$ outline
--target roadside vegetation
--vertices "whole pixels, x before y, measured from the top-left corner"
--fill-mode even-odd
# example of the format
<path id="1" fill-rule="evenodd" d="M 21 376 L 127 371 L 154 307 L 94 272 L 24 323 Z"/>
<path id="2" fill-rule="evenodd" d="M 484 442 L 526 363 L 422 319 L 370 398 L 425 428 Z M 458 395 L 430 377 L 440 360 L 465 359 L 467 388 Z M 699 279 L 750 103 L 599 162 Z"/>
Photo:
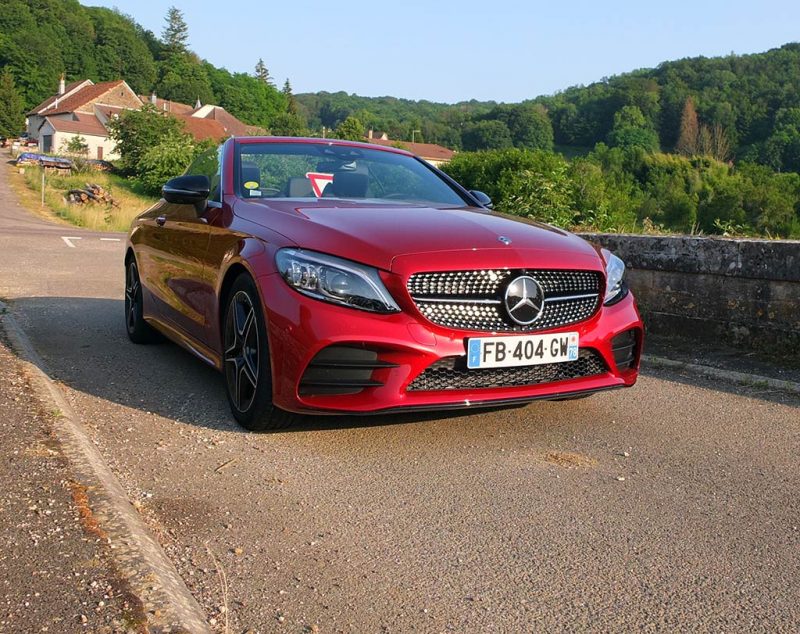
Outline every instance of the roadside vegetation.
<path id="1" fill-rule="evenodd" d="M 104 172 L 86 171 L 67 175 L 45 173 L 45 208 L 47 212 L 71 224 L 93 230 L 126 232 L 129 228 L 132 219 L 158 200 L 144 193 L 129 180 L 120 176 Z M 17 181 L 35 195 L 21 196 L 23 203 L 33 211 L 42 214 L 41 202 L 42 168 L 27 166 Z M 85 189 L 88 183 L 96 184 L 108 193 L 118 206 L 97 202 L 88 202 L 83 204 L 67 203 L 67 197 L 70 190 Z"/>
<path id="2" fill-rule="evenodd" d="M 492 198 L 496 209 L 574 230 L 639 233 L 671 233 L 778 238 L 800 238 L 800 174 L 795 172 L 777 173 L 762 165 L 744 162 L 735 165 L 702 155 L 688 156 L 650 152 L 641 147 L 613 148 L 599 144 L 588 156 L 568 160 L 559 154 L 540 150 L 510 149 L 458 154 L 443 169 L 468 188 L 484 191 Z"/>

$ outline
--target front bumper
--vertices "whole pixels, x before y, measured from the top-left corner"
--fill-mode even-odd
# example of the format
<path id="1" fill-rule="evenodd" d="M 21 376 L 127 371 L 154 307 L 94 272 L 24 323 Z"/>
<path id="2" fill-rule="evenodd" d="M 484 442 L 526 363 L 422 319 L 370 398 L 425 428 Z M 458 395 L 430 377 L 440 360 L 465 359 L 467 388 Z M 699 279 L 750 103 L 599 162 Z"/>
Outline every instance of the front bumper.
<path id="1" fill-rule="evenodd" d="M 279 407 L 292 412 L 361 414 L 408 410 L 444 409 L 510 405 L 538 399 L 557 398 L 582 393 L 632 386 L 637 378 L 643 339 L 642 323 L 632 294 L 612 306 L 604 306 L 590 319 L 581 323 L 536 333 L 575 331 L 579 333 L 581 350 L 596 353 L 602 360 L 607 371 L 589 376 L 514 387 L 490 387 L 428 391 L 407 389 L 414 380 L 430 366 L 440 360 L 465 355 L 465 342 L 468 338 L 490 334 L 454 330 L 438 326 L 411 311 L 387 315 L 375 314 L 333 305 L 306 297 L 288 287 L 278 274 L 259 277 L 259 286 L 265 302 L 272 365 L 273 401 Z M 310 393 L 300 387 L 304 374 L 317 354 L 331 346 L 347 346 L 373 351 L 381 363 L 371 371 L 369 386 L 350 394 Z M 635 343 L 628 361 L 621 368 L 617 366 L 611 340 L 628 330 Z"/>

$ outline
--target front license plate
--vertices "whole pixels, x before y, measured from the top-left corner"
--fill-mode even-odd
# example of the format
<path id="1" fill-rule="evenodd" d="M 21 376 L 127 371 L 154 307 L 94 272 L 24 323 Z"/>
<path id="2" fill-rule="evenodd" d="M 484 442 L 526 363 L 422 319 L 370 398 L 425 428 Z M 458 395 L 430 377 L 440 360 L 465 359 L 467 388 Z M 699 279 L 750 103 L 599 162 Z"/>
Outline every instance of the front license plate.
<path id="1" fill-rule="evenodd" d="M 579 335 L 575 332 L 553 334 L 498 337 L 472 338 L 467 341 L 468 365 L 469 369 L 508 367 L 556 363 L 577 360 L 579 352 Z"/>

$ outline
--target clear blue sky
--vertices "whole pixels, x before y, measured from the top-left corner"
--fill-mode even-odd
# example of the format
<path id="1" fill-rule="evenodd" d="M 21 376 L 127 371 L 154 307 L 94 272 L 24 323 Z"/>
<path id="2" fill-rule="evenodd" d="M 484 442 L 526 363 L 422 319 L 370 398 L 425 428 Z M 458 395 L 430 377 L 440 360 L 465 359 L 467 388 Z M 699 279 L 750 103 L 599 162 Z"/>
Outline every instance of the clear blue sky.
<path id="1" fill-rule="evenodd" d="M 251 72 L 260 56 L 280 85 L 288 76 L 296 92 L 343 91 L 369 96 L 384 95 L 449 102 L 472 99 L 515 102 L 634 69 L 654 66 L 662 61 L 700 55 L 711 56 L 760 52 L 800 38 L 800 5 L 799 1 L 677 0 L 656 3 L 610 0 L 490 1 L 460 0 L 340 1 L 174 0 L 189 24 L 191 48 L 202 57 L 229 70 Z M 135 0 L 81 0 L 84 4 L 114 7 L 134 17 L 143 26 L 160 36 L 169 3 Z"/>

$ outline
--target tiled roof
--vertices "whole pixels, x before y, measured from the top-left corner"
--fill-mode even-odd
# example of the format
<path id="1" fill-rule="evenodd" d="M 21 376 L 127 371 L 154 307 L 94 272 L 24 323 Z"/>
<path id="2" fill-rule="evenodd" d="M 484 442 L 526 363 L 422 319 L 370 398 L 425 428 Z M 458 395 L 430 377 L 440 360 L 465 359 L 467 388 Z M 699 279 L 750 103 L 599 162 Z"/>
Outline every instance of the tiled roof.
<path id="1" fill-rule="evenodd" d="M 128 109 L 120 107 L 112 106 L 99 105 L 95 105 L 95 112 L 100 114 L 107 119 L 109 119 L 116 115 L 119 115 L 128 110 Z"/>
<path id="2" fill-rule="evenodd" d="M 186 131 L 192 135 L 196 140 L 201 141 L 206 139 L 221 140 L 229 136 L 224 127 L 217 121 L 210 119 L 200 118 L 189 115 L 176 115 L 176 117 L 184 122 Z"/>
<path id="3" fill-rule="evenodd" d="M 48 115 L 72 112 L 76 110 L 101 96 L 110 90 L 125 83 L 121 80 L 103 82 L 83 87 L 78 91 L 59 100 L 58 105 L 54 103 L 52 107 L 48 108 L 39 114 L 47 116 Z"/>
<path id="4" fill-rule="evenodd" d="M 69 119 L 51 116 L 46 117 L 46 121 L 58 132 L 81 134 L 106 137 L 108 133 L 106 129 L 96 116 L 82 113 L 74 113 L 74 119 Z"/>
<path id="5" fill-rule="evenodd" d="M 183 115 L 192 113 L 195 110 L 194 107 L 187 104 L 167 100 L 157 97 L 155 105 L 158 110 L 172 114 L 179 115 Z M 151 96 L 145 95 L 139 95 L 140 100 L 145 104 L 152 104 Z"/>
<path id="6" fill-rule="evenodd" d="M 53 95 L 42 102 L 29 112 L 28 114 L 37 114 L 42 110 L 54 103 L 59 96 L 60 95 Z M 76 81 L 66 85 L 64 95 L 62 98 L 66 98 L 70 92 L 74 90 L 79 86 L 88 82 L 88 86 L 92 84 L 91 80 L 82 80 L 80 81 Z"/>
<path id="7" fill-rule="evenodd" d="M 374 138 L 367 141 L 369 143 L 375 144 L 388 147 L 398 147 L 406 150 L 424 159 L 428 159 L 442 161 L 447 161 L 451 160 L 455 153 L 454 151 L 439 145 L 426 143 L 420 143 L 390 140 L 383 140 Z"/>
<path id="8" fill-rule="evenodd" d="M 213 108 L 206 118 L 216 121 L 221 124 L 227 136 L 247 136 L 250 132 L 248 126 L 229 113 L 223 108 L 218 106 Z"/>

